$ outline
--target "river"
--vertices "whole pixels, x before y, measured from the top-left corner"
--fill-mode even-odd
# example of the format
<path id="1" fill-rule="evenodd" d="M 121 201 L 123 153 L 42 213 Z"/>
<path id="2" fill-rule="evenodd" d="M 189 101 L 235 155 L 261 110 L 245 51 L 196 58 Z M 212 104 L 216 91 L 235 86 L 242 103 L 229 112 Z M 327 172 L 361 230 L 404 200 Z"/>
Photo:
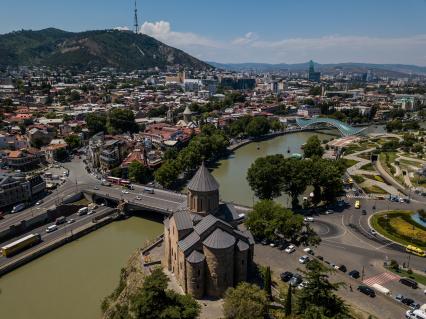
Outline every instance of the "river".
<path id="1" fill-rule="evenodd" d="M 247 171 L 256 158 L 280 153 L 287 157 L 294 153 L 303 153 L 301 147 L 312 135 L 317 135 L 321 141 L 325 139 L 336 138 L 336 135 L 329 135 L 332 134 L 337 134 L 337 130 L 331 130 L 329 134 L 315 132 L 301 132 L 284 135 L 257 143 L 248 144 L 238 149 L 229 157 L 218 162 L 217 167 L 213 170 L 212 175 L 216 178 L 220 185 L 220 196 L 223 201 L 231 201 L 243 205 L 252 206 L 257 200 L 246 179 Z M 288 197 L 284 195 L 275 200 L 288 207 Z"/>
<path id="2" fill-rule="evenodd" d="M 0 317 L 6 319 L 59 319 L 86 319 L 101 318 L 100 304 L 103 298 L 112 292 L 118 283 L 121 268 L 125 265 L 132 252 L 144 245 L 147 240 L 152 240 L 162 233 L 163 228 L 162 224 L 136 217 L 112 223 L 50 253 L 0 278 Z"/>

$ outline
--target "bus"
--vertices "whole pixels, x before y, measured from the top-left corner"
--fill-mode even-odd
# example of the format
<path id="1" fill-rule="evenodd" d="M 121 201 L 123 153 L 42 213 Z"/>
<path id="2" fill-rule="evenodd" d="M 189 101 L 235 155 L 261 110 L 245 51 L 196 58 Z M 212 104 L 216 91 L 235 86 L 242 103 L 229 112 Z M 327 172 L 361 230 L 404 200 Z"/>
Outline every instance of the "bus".
<path id="1" fill-rule="evenodd" d="M 112 184 L 120 185 L 122 186 L 126 186 L 130 185 L 130 181 L 125 179 L 109 176 L 105 179 Z"/>
<path id="2" fill-rule="evenodd" d="M 426 255 L 425 251 L 417 247 L 412 245 L 408 245 L 406 248 L 406 252 L 422 257 L 425 257 Z"/>
<path id="3" fill-rule="evenodd" d="M 16 213 L 22 211 L 25 207 L 26 206 L 25 203 L 20 203 L 22 204 L 18 204 L 14 206 L 11 213 Z"/>
<path id="4" fill-rule="evenodd" d="M 35 234 L 31 234 L 22 238 L 2 247 L 1 250 L 2 255 L 6 257 L 9 257 L 20 252 L 21 251 L 25 249 L 33 246 L 41 242 L 41 235 L 37 233 Z"/>

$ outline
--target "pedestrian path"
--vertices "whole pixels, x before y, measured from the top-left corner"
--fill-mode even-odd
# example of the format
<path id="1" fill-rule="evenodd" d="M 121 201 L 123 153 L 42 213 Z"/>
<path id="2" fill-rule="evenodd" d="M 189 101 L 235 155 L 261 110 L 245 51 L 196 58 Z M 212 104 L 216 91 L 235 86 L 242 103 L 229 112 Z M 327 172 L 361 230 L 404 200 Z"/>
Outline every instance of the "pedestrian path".
<path id="1" fill-rule="evenodd" d="M 363 280 L 363 283 L 369 286 L 371 286 L 375 284 L 383 285 L 384 284 L 391 281 L 396 281 L 400 279 L 401 278 L 397 275 L 389 272 L 383 272 L 383 273 L 367 278 Z"/>
<path id="2" fill-rule="evenodd" d="M 368 195 L 360 195 L 356 196 L 358 195 L 347 194 L 346 197 L 352 199 L 369 199 L 372 198 Z"/>

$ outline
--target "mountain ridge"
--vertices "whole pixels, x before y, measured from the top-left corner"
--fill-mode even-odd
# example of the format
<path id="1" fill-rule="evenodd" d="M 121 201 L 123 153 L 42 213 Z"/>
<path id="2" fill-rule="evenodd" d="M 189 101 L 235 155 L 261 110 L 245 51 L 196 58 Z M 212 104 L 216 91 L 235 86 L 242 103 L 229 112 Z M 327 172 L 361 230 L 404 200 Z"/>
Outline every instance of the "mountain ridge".
<path id="1" fill-rule="evenodd" d="M 69 32 L 54 28 L 49 28 L 35 31 L 29 30 L 16 31 L 0 35 L 0 66 L 60 66 L 87 70 L 95 68 L 112 67 L 128 71 L 132 70 L 157 67 L 163 69 L 172 66 L 202 70 L 212 68 L 210 65 L 191 56 L 181 50 L 169 46 L 145 34 L 136 34 L 130 31 L 108 30 L 95 30 L 79 32 Z"/>

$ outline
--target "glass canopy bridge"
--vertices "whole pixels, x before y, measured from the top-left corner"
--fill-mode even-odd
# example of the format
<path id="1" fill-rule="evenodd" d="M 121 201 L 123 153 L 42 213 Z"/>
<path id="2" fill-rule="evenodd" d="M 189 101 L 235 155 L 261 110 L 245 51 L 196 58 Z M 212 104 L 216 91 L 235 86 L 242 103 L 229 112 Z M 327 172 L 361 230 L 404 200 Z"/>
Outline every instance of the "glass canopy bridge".
<path id="1" fill-rule="evenodd" d="M 302 128 L 306 128 L 310 126 L 317 125 L 325 124 L 337 128 L 342 135 L 346 137 L 349 136 L 357 135 L 359 134 L 367 128 L 356 128 L 349 125 L 348 124 L 335 119 L 329 118 L 323 118 L 317 117 L 319 118 L 306 119 L 298 118 L 296 119 L 296 123 Z"/>

